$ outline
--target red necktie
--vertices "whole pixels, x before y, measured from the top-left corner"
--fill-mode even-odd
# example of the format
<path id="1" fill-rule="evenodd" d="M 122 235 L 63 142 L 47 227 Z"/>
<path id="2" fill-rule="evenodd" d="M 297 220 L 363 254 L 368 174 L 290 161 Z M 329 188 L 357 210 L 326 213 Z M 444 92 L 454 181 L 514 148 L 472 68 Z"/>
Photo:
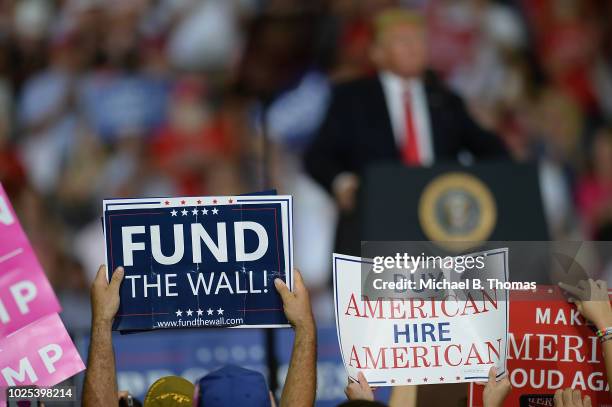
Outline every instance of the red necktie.
<path id="1" fill-rule="evenodd" d="M 411 105 L 411 99 L 410 90 L 404 92 L 405 127 L 405 138 L 402 150 L 402 159 L 405 164 L 411 166 L 417 166 L 421 164 L 417 135 Z"/>

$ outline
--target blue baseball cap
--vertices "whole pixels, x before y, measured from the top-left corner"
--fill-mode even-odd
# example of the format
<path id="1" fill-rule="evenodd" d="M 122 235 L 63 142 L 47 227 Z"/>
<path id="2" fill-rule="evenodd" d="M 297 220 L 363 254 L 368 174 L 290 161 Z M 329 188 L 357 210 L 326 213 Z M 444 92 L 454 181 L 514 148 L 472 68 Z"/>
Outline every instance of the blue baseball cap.
<path id="1" fill-rule="evenodd" d="M 261 407 L 271 407 L 271 404 L 268 387 L 264 376 L 258 372 L 233 365 L 227 365 L 219 369 L 210 373 L 203 377 L 197 382 L 193 406 L 200 407 L 217 407 L 238 406 Z"/>

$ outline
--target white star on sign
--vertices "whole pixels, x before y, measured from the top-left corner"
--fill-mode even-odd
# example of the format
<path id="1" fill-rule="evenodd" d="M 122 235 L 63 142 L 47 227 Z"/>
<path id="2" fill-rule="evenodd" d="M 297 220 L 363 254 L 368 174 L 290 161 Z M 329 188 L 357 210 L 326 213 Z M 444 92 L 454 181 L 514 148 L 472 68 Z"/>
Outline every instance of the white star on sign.
<path id="1" fill-rule="evenodd" d="M 191 309 L 188 309 L 186 312 L 187 316 L 192 316 L 193 312 Z"/>
<path id="2" fill-rule="evenodd" d="M 195 208 L 191 211 L 194 216 L 198 214 L 198 212 L 199 212 L 197 208 Z"/>
<path id="3" fill-rule="evenodd" d="M 218 315 L 223 315 L 224 310 L 221 308 L 220 307 L 217 311 Z"/>
<path id="4" fill-rule="evenodd" d="M 206 215 L 208 214 L 208 211 L 205 207 L 202 211 L 203 214 Z"/>
<path id="5" fill-rule="evenodd" d="M 213 315 L 213 310 L 209 308 L 207 311 L 207 315 Z"/>
<path id="6" fill-rule="evenodd" d="M 202 310 L 198 308 L 197 313 L 198 317 L 199 316 L 203 315 L 204 310 L 203 312 Z"/>
<path id="7" fill-rule="evenodd" d="M 171 212 L 171 216 L 177 216 L 177 212 L 176 210 L 172 210 Z"/>
<path id="8" fill-rule="evenodd" d="M 218 214 L 218 210 L 217 208 L 213 208 L 212 211 L 213 215 L 217 215 Z"/>
<path id="9" fill-rule="evenodd" d="M 187 216 L 188 212 L 186 209 L 183 209 L 181 212 L 182 216 Z"/>
<path id="10" fill-rule="evenodd" d="M 182 312 L 180 309 L 176 311 L 176 316 L 182 316 Z"/>

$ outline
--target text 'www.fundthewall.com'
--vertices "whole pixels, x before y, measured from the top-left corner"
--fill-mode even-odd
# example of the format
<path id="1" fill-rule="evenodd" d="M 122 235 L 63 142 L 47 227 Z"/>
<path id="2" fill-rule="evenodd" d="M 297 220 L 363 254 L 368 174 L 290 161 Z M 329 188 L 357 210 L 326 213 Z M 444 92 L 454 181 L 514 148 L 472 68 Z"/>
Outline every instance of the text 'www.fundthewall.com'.
<path id="1" fill-rule="evenodd" d="M 174 321 L 161 321 L 157 322 L 157 327 L 160 328 L 185 327 L 224 326 L 231 326 L 242 325 L 245 321 L 241 318 L 229 318 L 221 317 L 214 319 L 203 319 L 198 317 L 190 320 L 185 320 L 181 319 Z"/>

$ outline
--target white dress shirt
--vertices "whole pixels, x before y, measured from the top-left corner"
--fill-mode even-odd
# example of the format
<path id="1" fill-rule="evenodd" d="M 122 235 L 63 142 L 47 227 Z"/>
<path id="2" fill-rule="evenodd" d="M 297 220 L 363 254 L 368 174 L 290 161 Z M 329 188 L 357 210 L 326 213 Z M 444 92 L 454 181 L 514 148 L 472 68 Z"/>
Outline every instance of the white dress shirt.
<path id="1" fill-rule="evenodd" d="M 379 75 L 382 85 L 393 131 L 395 138 L 396 146 L 401 150 L 406 140 L 406 118 L 404 96 L 406 91 L 410 92 L 410 103 L 411 111 L 419 148 L 419 157 L 423 166 L 429 166 L 433 164 L 434 160 L 433 144 L 431 132 L 431 125 L 425 90 L 422 80 L 417 78 L 409 79 L 404 79 L 388 71 L 382 71 Z"/>

